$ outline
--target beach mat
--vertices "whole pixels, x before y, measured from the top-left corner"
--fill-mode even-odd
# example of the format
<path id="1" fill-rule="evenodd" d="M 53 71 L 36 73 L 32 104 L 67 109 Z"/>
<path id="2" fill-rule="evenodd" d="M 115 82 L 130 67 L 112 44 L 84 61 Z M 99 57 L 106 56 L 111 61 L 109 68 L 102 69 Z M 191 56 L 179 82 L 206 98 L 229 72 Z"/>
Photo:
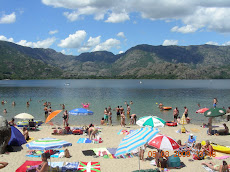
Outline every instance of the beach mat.
<path id="1" fill-rule="evenodd" d="M 33 166 L 38 165 L 42 163 L 42 161 L 28 161 L 28 160 L 24 162 L 16 171 L 17 172 L 26 172 L 27 168 L 30 168 L 28 167 Z"/>
<path id="2" fill-rule="evenodd" d="M 123 135 L 127 135 L 133 132 L 135 130 L 126 130 L 122 129 L 116 134 L 120 135 L 125 134 Z"/>
<path id="3" fill-rule="evenodd" d="M 67 162 L 66 165 L 63 166 L 61 171 L 63 172 L 68 171 L 77 171 L 78 170 L 79 162 Z"/>
<path id="4" fill-rule="evenodd" d="M 193 132 L 197 133 L 201 131 L 200 130 L 196 128 L 191 128 L 190 130 Z"/>
<path id="5" fill-rule="evenodd" d="M 78 172 L 99 172 L 101 171 L 100 166 L 100 162 L 90 162 L 92 161 L 88 162 L 84 162 L 80 161 L 79 164 L 78 168 Z"/>
<path id="6" fill-rule="evenodd" d="M 216 153 L 216 156 L 213 158 L 218 159 L 220 160 L 229 158 L 230 156 L 223 153 L 218 152 L 214 152 Z"/>
<path id="7" fill-rule="evenodd" d="M 83 150 L 82 153 L 86 156 L 95 156 L 96 155 L 94 151 L 92 150 Z"/>
<path id="8" fill-rule="evenodd" d="M 79 143 L 93 143 L 91 142 L 93 141 L 88 138 L 78 138 L 80 139 L 76 142 Z"/>
<path id="9" fill-rule="evenodd" d="M 30 157 L 41 157 L 41 154 L 45 152 L 44 151 L 38 151 L 42 153 L 37 154 L 28 154 L 25 156 Z M 51 158 L 58 158 L 60 153 L 65 151 L 63 150 L 59 150 L 58 152 L 52 155 L 51 154 Z"/>

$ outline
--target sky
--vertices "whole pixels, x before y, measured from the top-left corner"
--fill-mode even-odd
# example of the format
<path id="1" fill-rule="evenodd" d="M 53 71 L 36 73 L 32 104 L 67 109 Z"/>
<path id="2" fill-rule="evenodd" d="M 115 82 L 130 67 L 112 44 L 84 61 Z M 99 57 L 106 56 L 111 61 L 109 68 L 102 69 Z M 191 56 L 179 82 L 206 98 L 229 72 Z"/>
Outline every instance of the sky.
<path id="1" fill-rule="evenodd" d="M 12 42 L 24 46 L 35 48 L 50 48 L 67 55 L 78 55 L 85 52 L 104 51 L 109 51 L 115 54 L 123 53 L 130 48 L 140 44 L 159 45 L 167 46 L 172 45 L 177 45 L 181 46 L 210 44 L 219 46 L 222 45 L 226 46 L 230 45 L 230 0 L 0 0 L 0 40 Z"/>

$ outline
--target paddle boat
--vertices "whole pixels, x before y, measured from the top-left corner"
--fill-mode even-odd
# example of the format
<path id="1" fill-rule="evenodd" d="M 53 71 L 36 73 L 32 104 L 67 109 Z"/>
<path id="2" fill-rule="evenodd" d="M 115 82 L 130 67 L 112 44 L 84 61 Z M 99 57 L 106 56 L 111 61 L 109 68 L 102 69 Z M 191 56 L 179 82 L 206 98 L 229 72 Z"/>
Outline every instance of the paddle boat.
<path id="1" fill-rule="evenodd" d="M 177 122 L 170 121 L 166 121 L 165 125 L 166 124 L 168 126 L 174 126 L 172 127 L 177 126 Z"/>
<path id="2" fill-rule="evenodd" d="M 29 125 L 29 121 L 27 120 L 23 121 L 20 121 L 15 124 L 19 127 L 28 127 Z M 38 126 L 39 126 L 45 122 L 41 120 L 34 120 L 34 123 L 35 121 Z"/>

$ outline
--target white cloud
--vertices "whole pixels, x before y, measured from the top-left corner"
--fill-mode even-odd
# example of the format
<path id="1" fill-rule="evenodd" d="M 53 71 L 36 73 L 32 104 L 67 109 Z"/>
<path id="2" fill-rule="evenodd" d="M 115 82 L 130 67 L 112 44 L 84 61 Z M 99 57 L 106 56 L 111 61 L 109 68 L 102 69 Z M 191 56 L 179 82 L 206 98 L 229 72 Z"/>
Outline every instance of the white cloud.
<path id="1" fill-rule="evenodd" d="M 129 15 L 127 13 L 123 12 L 124 13 L 111 13 L 108 18 L 105 22 L 116 23 L 125 22 L 123 21 L 130 20 Z"/>
<path id="2" fill-rule="evenodd" d="M 119 32 L 117 35 L 117 36 L 125 39 L 126 38 L 124 32 Z"/>
<path id="3" fill-rule="evenodd" d="M 216 42 L 210 41 L 204 44 L 213 45 L 218 45 L 218 43 Z"/>
<path id="4" fill-rule="evenodd" d="M 0 24 L 5 24 L 14 23 L 16 21 L 16 17 L 15 12 L 12 13 L 8 15 L 6 15 L 4 14 L 0 19 Z"/>
<path id="5" fill-rule="evenodd" d="M 66 55 L 66 51 L 64 49 L 60 51 L 62 52 L 61 53 Z"/>
<path id="6" fill-rule="evenodd" d="M 120 45 L 120 41 L 116 39 L 111 38 L 102 43 L 96 46 L 92 51 L 108 51 L 112 48 L 116 47 L 116 48 Z"/>
<path id="7" fill-rule="evenodd" d="M 178 26 L 173 27 L 171 30 L 173 32 L 189 33 L 191 33 L 197 31 L 198 28 L 193 27 L 195 26 L 189 25 L 184 26 L 179 28 Z"/>
<path id="8" fill-rule="evenodd" d="M 0 40 L 4 41 L 13 42 L 14 42 L 13 38 L 8 38 L 2 35 L 0 35 Z"/>
<path id="9" fill-rule="evenodd" d="M 172 29 L 176 32 L 189 33 L 197 31 L 198 29 L 203 30 L 207 29 L 209 30 L 223 33 L 230 32 L 230 23 L 228 20 L 230 17 L 230 1 L 226 0 L 206 0 L 208 1 L 200 0 L 159 0 L 102 0 L 42 0 L 42 3 L 56 8 L 65 8 L 69 10 L 69 12 L 64 13 L 68 20 L 73 21 L 77 20 L 80 16 L 84 17 L 84 15 L 93 15 L 95 20 L 103 20 L 105 15 L 109 17 L 104 21 L 114 23 L 123 22 L 130 19 L 130 14 L 135 13 L 140 14 L 142 18 L 146 18 L 152 20 L 164 20 L 165 22 L 178 20 L 178 21 L 183 23 L 182 27 L 177 26 Z M 136 23 L 134 18 L 133 23 Z"/>
<path id="10" fill-rule="evenodd" d="M 56 40 L 56 38 L 54 37 L 50 38 L 48 38 L 44 40 L 35 42 L 27 42 L 26 40 L 22 40 L 16 43 L 23 46 L 25 46 L 35 48 L 49 48 Z"/>
<path id="11" fill-rule="evenodd" d="M 165 40 L 162 45 L 165 46 L 174 45 L 178 45 L 178 40 Z"/>
<path id="12" fill-rule="evenodd" d="M 99 44 L 100 42 L 100 40 L 101 36 L 100 36 L 93 38 L 94 37 L 90 37 L 86 43 L 82 47 L 78 49 L 78 52 L 87 52 L 92 48 Z"/>
<path id="13" fill-rule="evenodd" d="M 77 31 L 73 34 L 71 34 L 66 38 L 63 40 L 61 40 L 60 44 L 58 44 L 59 47 L 66 48 L 79 48 L 85 39 L 86 35 L 86 32 L 84 30 L 81 30 Z"/>
<path id="14" fill-rule="evenodd" d="M 123 51 L 119 51 L 119 54 L 125 53 Z"/>
<path id="15" fill-rule="evenodd" d="M 48 34 L 52 35 L 58 33 L 58 30 L 53 30 L 48 32 L 50 33 Z"/>
<path id="16" fill-rule="evenodd" d="M 230 45 L 230 41 L 226 42 L 223 44 L 221 45 L 225 46 L 229 46 Z"/>

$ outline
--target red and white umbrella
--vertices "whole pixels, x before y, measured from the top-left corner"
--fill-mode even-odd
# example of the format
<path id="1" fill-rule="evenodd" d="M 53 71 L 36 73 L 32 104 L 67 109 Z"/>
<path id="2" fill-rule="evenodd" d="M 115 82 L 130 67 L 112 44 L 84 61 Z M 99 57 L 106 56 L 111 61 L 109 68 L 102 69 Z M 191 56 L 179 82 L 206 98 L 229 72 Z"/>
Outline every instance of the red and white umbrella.
<path id="1" fill-rule="evenodd" d="M 210 109 L 208 108 L 204 108 L 197 110 L 196 113 L 203 113 L 207 111 L 208 110 Z"/>
<path id="2" fill-rule="evenodd" d="M 157 134 L 159 135 L 154 136 L 148 143 L 148 145 L 152 146 L 158 149 L 165 150 L 174 150 L 179 148 L 180 147 L 177 142 L 170 137 L 169 136 L 163 135 Z"/>

